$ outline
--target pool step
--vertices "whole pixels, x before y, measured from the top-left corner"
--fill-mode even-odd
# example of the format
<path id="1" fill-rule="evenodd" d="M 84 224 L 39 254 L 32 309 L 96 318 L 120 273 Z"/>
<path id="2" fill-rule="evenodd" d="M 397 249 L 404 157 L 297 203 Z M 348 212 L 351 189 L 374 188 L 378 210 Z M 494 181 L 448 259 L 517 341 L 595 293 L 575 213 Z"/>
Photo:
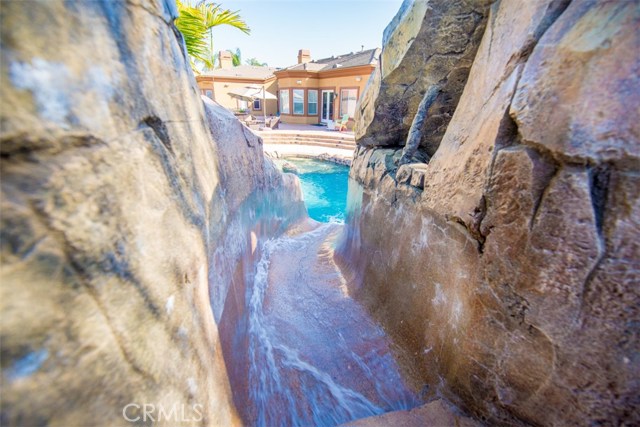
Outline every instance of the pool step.
<path id="1" fill-rule="evenodd" d="M 353 143 L 346 143 L 338 141 L 324 140 L 316 140 L 312 139 L 306 140 L 277 140 L 263 139 L 263 144 L 286 144 L 309 145 L 328 146 L 352 150 L 356 148 L 356 145 Z"/>
<path id="2" fill-rule="evenodd" d="M 331 142 L 327 142 L 313 141 L 311 142 L 301 142 L 303 143 L 298 142 L 292 143 L 295 145 L 301 145 L 312 146 L 325 147 L 336 148 L 346 150 L 355 150 L 355 144 L 351 145 Z M 265 142 L 265 144 L 276 144 L 273 142 Z"/>
<path id="3" fill-rule="evenodd" d="M 333 141 L 337 141 L 347 143 L 355 144 L 355 139 L 352 137 L 346 137 L 326 135 L 306 135 L 296 134 L 292 135 L 284 134 L 260 133 L 260 135 L 263 139 L 276 140 L 310 140 Z"/>
<path id="4" fill-rule="evenodd" d="M 301 134 L 303 133 L 280 133 L 276 131 L 269 132 L 258 132 L 265 144 L 293 144 L 310 145 L 333 146 L 340 148 L 354 149 L 356 145 L 354 137 L 350 135 L 315 133 Z"/>

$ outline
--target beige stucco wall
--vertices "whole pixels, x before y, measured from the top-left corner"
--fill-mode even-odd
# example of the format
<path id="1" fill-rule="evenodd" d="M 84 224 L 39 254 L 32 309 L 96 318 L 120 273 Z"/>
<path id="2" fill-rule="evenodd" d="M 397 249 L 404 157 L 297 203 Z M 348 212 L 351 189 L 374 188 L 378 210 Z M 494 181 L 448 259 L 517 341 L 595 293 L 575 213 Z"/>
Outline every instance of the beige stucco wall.
<path id="1" fill-rule="evenodd" d="M 206 90 L 212 91 L 212 98 L 221 105 L 233 111 L 237 111 L 240 105 L 237 99 L 229 96 L 229 92 L 243 89 L 249 85 L 259 85 L 264 83 L 260 80 L 244 80 L 217 78 L 213 78 L 210 76 L 197 76 L 196 79 L 202 94 L 207 95 Z M 266 100 L 266 115 L 277 115 L 277 100 Z M 276 79 L 272 78 L 265 83 L 266 91 L 277 97 L 277 86 Z M 252 115 L 259 116 L 263 115 L 263 106 L 261 101 L 260 109 L 256 110 L 249 103 L 248 107 Z"/>
<path id="2" fill-rule="evenodd" d="M 283 89 L 318 89 L 318 114 L 312 116 L 307 114 L 307 92 L 305 91 L 305 115 L 281 114 L 282 123 L 305 124 L 315 124 L 320 122 L 320 115 L 322 108 L 322 90 L 333 90 L 337 93 L 334 99 L 334 120 L 340 118 L 340 90 L 344 88 L 357 89 L 359 99 L 369 78 L 371 71 L 367 72 L 362 70 L 357 70 L 352 74 L 333 77 L 329 76 L 325 77 L 321 75 L 319 78 L 309 77 L 283 77 L 277 79 L 277 84 L 278 90 Z M 293 96 L 290 92 L 290 111 L 292 111 L 292 106 Z"/>
<path id="3" fill-rule="evenodd" d="M 316 77 L 289 77 L 273 78 L 264 83 L 267 91 L 277 97 L 279 89 L 318 89 L 318 114 L 309 116 L 307 111 L 308 105 L 307 92 L 305 91 L 304 115 L 281 114 L 282 123 L 303 124 L 316 124 L 320 122 L 320 114 L 322 110 L 322 90 L 331 90 L 335 91 L 333 120 L 340 119 L 340 92 L 342 88 L 357 89 L 359 100 L 373 68 L 357 68 L 351 74 L 335 76 L 328 75 L 320 75 Z M 207 95 L 207 90 L 211 91 L 212 98 L 225 107 L 233 111 L 238 110 L 239 106 L 238 100 L 228 95 L 229 91 L 235 91 L 244 88 L 248 85 L 262 84 L 262 81 L 246 79 L 214 78 L 210 76 L 196 76 L 198 85 L 203 95 Z M 266 100 L 266 115 L 276 115 L 278 111 L 278 100 Z M 255 116 L 263 115 L 262 109 L 254 110 L 252 105 L 248 105 L 250 113 Z M 293 111 L 293 94 L 290 92 L 290 111 Z"/>
<path id="4" fill-rule="evenodd" d="M 196 76 L 197 85 L 201 92 L 201 94 L 206 96 L 206 90 L 210 90 L 213 91 L 213 86 L 211 77 L 205 76 Z"/>

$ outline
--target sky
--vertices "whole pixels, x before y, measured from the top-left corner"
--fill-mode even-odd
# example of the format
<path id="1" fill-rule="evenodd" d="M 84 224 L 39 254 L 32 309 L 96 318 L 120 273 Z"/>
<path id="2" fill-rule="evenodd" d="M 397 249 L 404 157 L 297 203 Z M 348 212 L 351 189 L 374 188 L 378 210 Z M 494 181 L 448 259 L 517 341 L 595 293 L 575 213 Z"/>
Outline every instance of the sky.
<path id="1" fill-rule="evenodd" d="M 401 6 L 402 0 L 261 0 L 221 0 L 222 8 L 240 11 L 242 17 L 251 29 L 251 34 L 247 35 L 232 27 L 223 25 L 213 28 L 214 51 L 240 49 L 243 63 L 249 58 L 253 57 L 273 67 L 286 67 L 297 63 L 297 54 L 299 49 L 310 49 L 312 59 L 319 59 L 362 50 L 362 44 L 365 50 L 381 46 L 382 32 Z"/>

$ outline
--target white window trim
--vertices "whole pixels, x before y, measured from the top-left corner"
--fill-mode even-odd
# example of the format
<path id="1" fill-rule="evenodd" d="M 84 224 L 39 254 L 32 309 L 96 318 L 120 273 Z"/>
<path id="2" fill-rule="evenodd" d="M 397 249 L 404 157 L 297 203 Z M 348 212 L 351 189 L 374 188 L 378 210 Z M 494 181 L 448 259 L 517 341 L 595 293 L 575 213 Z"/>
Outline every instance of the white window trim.
<path id="1" fill-rule="evenodd" d="M 293 115 L 304 116 L 305 114 L 305 90 L 303 89 L 293 89 L 292 92 L 292 110 Z M 295 112 L 295 107 L 296 103 L 295 98 L 295 92 L 297 91 L 301 91 L 302 93 L 302 103 L 301 101 L 302 108 L 302 112 L 298 113 Z"/>
<path id="2" fill-rule="evenodd" d="M 280 90 L 279 98 L 280 108 L 280 113 L 283 114 L 290 114 L 290 98 L 291 94 L 289 89 L 284 89 Z M 283 92 L 287 92 L 287 102 L 285 106 L 283 102 L 282 101 L 282 94 Z M 286 107 L 286 112 L 285 110 Z"/>
<path id="3" fill-rule="evenodd" d="M 316 89 L 310 89 L 308 90 L 307 91 L 307 114 L 310 115 L 316 116 L 319 114 L 318 103 L 319 105 L 318 94 L 318 90 Z M 310 102 L 310 98 L 309 94 L 312 92 L 315 92 L 316 96 L 315 102 Z M 315 105 L 315 113 L 310 113 L 310 109 L 309 106 L 311 105 Z"/>
<path id="4" fill-rule="evenodd" d="M 261 111 L 262 109 L 262 103 L 260 99 L 254 99 L 252 103 L 252 109 L 255 111 Z M 258 108 L 255 107 L 255 103 L 257 102 L 258 104 Z"/>

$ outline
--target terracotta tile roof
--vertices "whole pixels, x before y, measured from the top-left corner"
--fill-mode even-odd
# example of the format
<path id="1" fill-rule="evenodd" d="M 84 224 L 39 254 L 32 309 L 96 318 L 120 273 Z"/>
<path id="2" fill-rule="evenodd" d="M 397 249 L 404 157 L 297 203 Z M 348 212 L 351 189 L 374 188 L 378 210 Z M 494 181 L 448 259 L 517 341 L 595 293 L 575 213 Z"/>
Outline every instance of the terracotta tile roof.
<path id="1" fill-rule="evenodd" d="M 370 64 L 375 64 L 380 53 L 380 49 L 376 48 L 357 52 L 353 52 L 333 57 L 316 60 L 302 64 L 296 64 L 292 66 L 284 68 L 283 70 L 310 71 L 324 71 L 337 68 L 346 68 L 360 66 Z"/>

